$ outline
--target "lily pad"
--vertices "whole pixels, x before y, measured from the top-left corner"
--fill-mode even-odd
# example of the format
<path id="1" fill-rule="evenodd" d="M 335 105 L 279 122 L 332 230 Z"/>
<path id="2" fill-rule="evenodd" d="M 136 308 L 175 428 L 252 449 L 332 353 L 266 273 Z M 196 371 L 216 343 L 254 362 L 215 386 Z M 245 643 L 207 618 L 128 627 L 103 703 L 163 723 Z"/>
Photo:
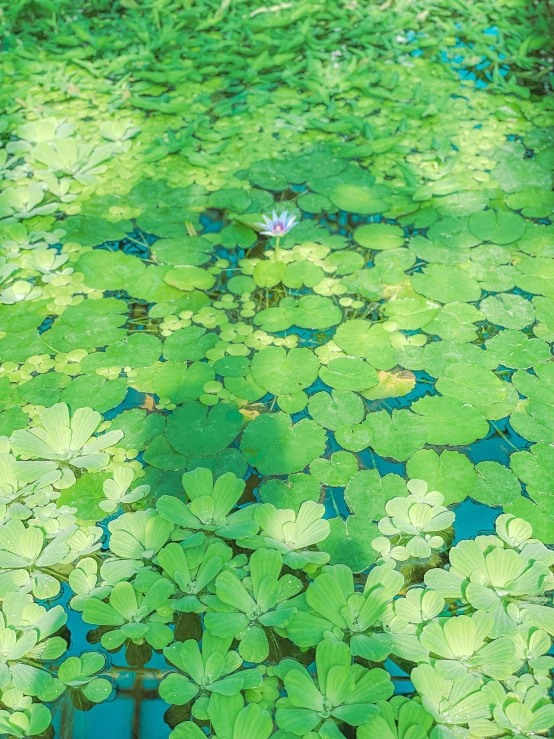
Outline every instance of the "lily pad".
<path id="1" fill-rule="evenodd" d="M 400 227 L 386 224 L 387 223 L 377 223 L 361 226 L 354 232 L 353 239 L 361 246 L 376 251 L 391 249 L 395 249 L 402 246 L 405 239 L 403 231 Z"/>
<path id="2" fill-rule="evenodd" d="M 254 380 L 258 385 L 274 395 L 282 395 L 295 393 L 311 385 L 317 377 L 320 363 L 315 354 L 308 349 L 293 349 L 288 352 L 283 348 L 271 346 L 256 353 L 253 358 L 251 366 L 251 373 Z"/>
<path id="3" fill-rule="evenodd" d="M 429 484 L 429 489 L 441 492 L 445 499 L 445 505 L 450 505 L 463 501 L 466 497 L 471 495 L 476 481 L 476 474 L 473 466 L 468 457 L 459 452 L 445 450 L 439 454 L 433 450 L 420 450 L 407 462 L 407 474 L 412 478 L 425 480 Z"/>
<path id="4" fill-rule="evenodd" d="M 411 406 L 412 410 L 424 418 L 427 428 L 427 440 L 429 444 L 437 445 L 460 446 L 471 444 L 478 439 L 486 436 L 489 430 L 489 425 L 479 410 L 455 398 L 436 396 L 425 396 Z"/>
<path id="5" fill-rule="evenodd" d="M 202 457 L 217 453 L 232 443 L 241 431 L 243 424 L 243 418 L 236 407 L 224 402 L 217 403 L 213 408 L 209 409 L 205 406 L 193 401 L 185 403 L 174 411 L 167 424 L 165 435 L 175 451 L 189 457 Z"/>
<path id="6" fill-rule="evenodd" d="M 313 419 L 320 425 L 333 431 L 342 426 L 352 426 L 361 422 L 365 414 L 364 404 L 360 397 L 354 392 L 333 390 L 332 393 L 324 392 L 319 392 L 310 397 L 308 404 L 308 410 Z"/>
<path id="7" fill-rule="evenodd" d="M 504 211 L 487 210 L 472 214 L 469 220 L 469 227 L 472 233 L 482 241 L 489 241 L 496 244 L 508 244 L 513 242 L 522 237 L 526 229 L 526 223 L 519 215 Z"/>
<path id="8" fill-rule="evenodd" d="M 427 438 L 427 427 L 424 419 L 408 410 L 394 410 L 391 415 L 386 411 L 370 412 L 366 417 L 364 424 L 370 431 L 371 447 L 379 455 L 401 461 L 405 461 L 425 445 Z"/>
<path id="9" fill-rule="evenodd" d="M 522 329 L 534 322 L 535 315 L 534 306 L 530 301 L 519 295 L 513 294 L 502 294 L 498 297 L 490 296 L 481 301 L 480 308 L 489 320 L 493 323 L 500 326 L 511 329 Z"/>
<path id="10" fill-rule="evenodd" d="M 448 364 L 436 383 L 436 389 L 443 395 L 460 400 L 463 403 L 478 405 L 485 405 L 495 402 L 502 402 L 506 397 L 506 384 L 491 371 L 479 366 L 458 363 Z"/>
<path id="11" fill-rule="evenodd" d="M 426 268 L 423 272 L 414 274 L 412 278 L 412 284 L 415 291 L 425 297 L 442 303 L 463 302 L 470 302 L 478 300 L 481 294 L 481 290 L 477 282 L 465 271 L 459 268 L 446 265 L 434 264 Z"/>
<path id="12" fill-rule="evenodd" d="M 301 471 L 308 465 L 323 454 L 326 442 L 325 432 L 314 420 L 303 419 L 294 425 L 287 414 L 281 412 L 260 415 L 247 426 L 243 434 L 240 448 L 252 466 L 262 475 L 286 474 Z"/>
<path id="13" fill-rule="evenodd" d="M 322 366 L 319 375 L 321 380 L 331 387 L 338 390 L 347 390 L 360 391 L 372 387 L 377 384 L 379 380 L 377 372 L 372 366 L 360 358 L 354 357 L 338 357 L 330 361 L 327 366 Z"/>

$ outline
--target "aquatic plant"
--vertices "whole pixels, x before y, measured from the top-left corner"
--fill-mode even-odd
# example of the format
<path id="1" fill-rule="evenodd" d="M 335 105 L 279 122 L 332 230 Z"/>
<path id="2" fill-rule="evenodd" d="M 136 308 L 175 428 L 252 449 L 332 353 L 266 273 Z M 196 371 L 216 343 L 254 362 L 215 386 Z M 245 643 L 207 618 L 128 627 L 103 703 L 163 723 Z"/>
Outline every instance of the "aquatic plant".
<path id="1" fill-rule="evenodd" d="M 182 501 L 170 496 L 161 496 L 157 503 L 157 510 L 164 519 L 188 529 L 203 530 L 225 538 L 236 539 L 255 534 L 259 527 L 253 519 L 254 511 L 252 507 L 230 513 L 241 496 L 245 483 L 230 472 L 223 475 L 213 482 L 210 469 L 199 467 L 197 469 L 183 475 L 183 486 L 190 501 L 187 505 Z"/>
<path id="2" fill-rule="evenodd" d="M 70 735 L 65 719 L 127 687 L 123 659 L 170 705 L 165 717 L 172 739 L 375 739 L 474 739 L 485 736 L 533 739 L 552 733 L 554 480 L 554 339 L 551 28 L 544 3 L 496 2 L 327 3 L 169 2 L 58 0 L 55 4 L 20 0 L 2 7 L 0 169 L 0 733 L 12 737 Z M 101 723 L 101 706 L 85 717 Z"/>
<path id="3" fill-rule="evenodd" d="M 325 639 L 316 648 L 316 663 L 317 685 L 306 669 L 291 660 L 287 660 L 279 666 L 279 672 L 284 682 L 286 697 L 278 700 L 275 718 L 278 727 L 293 734 L 302 736 L 315 729 L 324 730 L 322 725 L 344 722 L 352 726 L 358 726 L 365 723 L 377 709 L 375 702 L 385 700 L 392 695 L 394 688 L 386 671 L 379 668 L 369 670 L 359 665 L 352 665 L 352 655 L 347 644 L 331 639 Z"/>
<path id="4" fill-rule="evenodd" d="M 351 570 L 345 565 L 325 566 L 320 574 L 307 588 L 304 601 L 298 603 L 298 608 L 287 627 L 286 635 L 301 648 L 316 645 L 326 638 L 327 631 L 340 639 L 349 637 L 351 653 L 373 661 L 383 661 L 390 651 L 385 641 L 379 639 L 379 634 L 383 629 L 382 618 L 388 610 L 394 598 L 404 585 L 404 577 L 387 565 L 375 566 L 368 575 L 362 591 L 356 591 Z"/>
<path id="5" fill-rule="evenodd" d="M 283 563 L 282 557 L 276 550 L 263 548 L 254 552 L 250 558 L 250 576 L 241 581 L 233 572 L 227 570 L 219 574 L 215 583 L 215 596 L 205 596 L 204 601 L 209 609 L 204 620 L 207 629 L 217 636 L 224 638 L 233 637 L 239 640 L 239 654 L 246 662 L 264 662 L 269 652 L 269 643 L 266 629 L 273 627 L 286 629 L 297 609 L 291 600 L 302 590 L 302 582 L 297 578 L 289 574 L 281 574 Z"/>
<path id="6" fill-rule="evenodd" d="M 106 467 L 109 461 L 109 453 L 104 451 L 117 443 L 123 436 L 122 431 L 110 431 L 99 436 L 94 436 L 102 420 L 100 413 L 89 408 L 79 408 L 70 419 L 68 406 L 64 403 L 58 403 L 41 411 L 39 418 L 40 422 L 29 430 L 21 429 L 14 431 L 11 438 L 11 446 L 14 452 L 29 459 L 48 460 L 56 461 L 62 466 L 68 466 L 89 470 L 94 470 Z"/>
<path id="7" fill-rule="evenodd" d="M 554 580 L 550 567 L 554 561 L 554 554 L 540 542 L 526 543 L 521 550 L 506 547 L 502 538 L 491 536 L 479 536 L 474 540 L 464 540 L 451 549 L 449 556 L 451 566 L 449 570 L 433 569 L 425 574 L 425 584 L 448 599 L 460 600 L 477 610 L 482 610 L 492 615 L 494 620 L 493 636 L 514 633 L 518 622 L 528 622 L 542 628 L 554 635 L 553 610 L 548 604 L 547 593 L 554 589 Z"/>
<path id="8" fill-rule="evenodd" d="M 196 640 L 188 640 L 183 643 L 175 642 L 164 649 L 164 654 L 170 663 L 174 664 L 183 674 L 171 673 L 160 683 L 160 696 L 170 704 L 182 705 L 192 700 L 200 693 L 208 692 L 223 695 L 237 695 L 240 691 L 259 687 L 262 682 L 262 673 L 256 669 L 239 670 L 243 662 L 237 652 L 229 649 L 233 641 L 232 637 L 222 639 L 207 631 L 203 637 L 201 651 Z"/>
<path id="9" fill-rule="evenodd" d="M 167 605 L 173 590 L 172 584 L 164 579 L 157 579 L 145 593 L 138 592 L 130 582 L 119 582 L 111 589 L 108 604 L 94 596 L 86 599 L 83 610 L 83 619 L 86 623 L 97 624 L 101 626 L 113 627 L 103 633 L 101 639 L 102 645 L 109 650 L 117 650 L 128 640 L 138 645 L 145 642 L 153 648 L 160 649 L 168 645 L 173 640 L 173 632 L 166 624 L 173 619 L 171 610 L 163 612 L 163 607 Z"/>
<path id="10" fill-rule="evenodd" d="M 309 569 L 326 564 L 330 557 L 326 552 L 315 551 L 310 548 L 326 539 L 330 532 L 330 523 L 323 518 L 325 511 L 324 506 L 310 501 L 304 501 L 300 507 L 298 513 L 289 509 L 278 509 L 270 503 L 259 506 L 254 513 L 254 519 L 259 525 L 261 529 L 257 537 L 253 537 L 249 539 L 241 539 L 237 542 L 243 547 L 252 548 L 266 547 L 275 549 L 282 554 L 284 564 L 294 569 Z"/>
<path id="11" fill-rule="evenodd" d="M 385 536 L 374 539 L 371 546 L 380 553 L 383 560 L 394 566 L 398 563 L 406 563 L 410 560 L 429 560 L 432 554 L 444 548 L 446 539 L 438 533 L 447 531 L 454 521 L 455 513 L 443 506 L 444 496 L 437 491 L 427 492 L 427 483 L 422 480 L 410 480 L 407 485 L 410 495 L 389 500 L 384 507 L 388 516 L 380 520 L 378 525 L 379 529 Z"/>

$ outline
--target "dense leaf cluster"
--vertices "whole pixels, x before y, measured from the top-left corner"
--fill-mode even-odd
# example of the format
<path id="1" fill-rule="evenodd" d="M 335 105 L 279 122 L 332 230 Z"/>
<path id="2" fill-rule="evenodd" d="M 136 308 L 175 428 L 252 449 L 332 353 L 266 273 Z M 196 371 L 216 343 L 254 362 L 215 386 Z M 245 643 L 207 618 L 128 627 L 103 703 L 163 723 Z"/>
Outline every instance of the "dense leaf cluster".
<path id="1" fill-rule="evenodd" d="M 554 574 L 554 362 L 553 101 L 548 97 L 552 46 L 548 5 L 513 0 L 476 4 L 458 0 L 370 3 L 307 0 L 268 7 L 254 3 L 171 0 L 16 0 L 0 10 L 4 30 L 0 77 L 0 458 L 0 733 L 12 737 L 53 736 L 51 721 L 63 695 L 84 710 L 113 696 L 118 676 L 109 655 L 121 651 L 140 670 L 155 652 L 166 660 L 158 685 L 173 739 L 353 739 L 464 739 L 547 736 L 554 724 L 551 690 Z M 495 531 L 461 539 L 455 507 L 467 499 L 496 509 Z M 75 654 L 68 629 L 69 614 L 89 626 L 90 651 Z M 412 697 L 393 695 L 398 673 Z"/>

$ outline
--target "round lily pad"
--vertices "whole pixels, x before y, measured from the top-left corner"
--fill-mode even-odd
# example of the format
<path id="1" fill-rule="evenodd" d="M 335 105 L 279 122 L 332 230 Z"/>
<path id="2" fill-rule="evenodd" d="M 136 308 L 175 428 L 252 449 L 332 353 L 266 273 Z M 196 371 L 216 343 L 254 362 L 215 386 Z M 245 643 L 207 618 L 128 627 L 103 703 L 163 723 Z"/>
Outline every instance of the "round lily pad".
<path id="1" fill-rule="evenodd" d="M 252 359 L 251 370 L 252 376 L 255 382 L 269 392 L 275 395 L 283 395 L 295 393 L 311 385 L 316 379 L 320 364 L 316 355 L 310 349 L 293 349 L 287 352 L 283 347 L 270 346 L 256 353 Z"/>
<path id="2" fill-rule="evenodd" d="M 271 414 L 261 414 L 246 427 L 241 440 L 241 450 L 253 467 L 262 475 L 286 474 L 301 471 L 315 459 L 323 454 L 326 441 L 325 431 L 314 420 L 304 419 L 293 425 L 290 418 L 286 413 L 279 412 Z"/>
<path id="3" fill-rule="evenodd" d="M 442 303 L 461 302 L 469 302 L 478 300 L 481 294 L 481 290 L 476 280 L 468 274 L 465 270 L 447 265 L 433 264 L 426 268 L 423 272 L 414 274 L 412 278 L 412 285 L 416 292 L 428 298 Z"/>
<path id="4" fill-rule="evenodd" d="M 453 363 L 447 365 L 436 383 L 436 389 L 443 395 L 457 399 L 463 403 L 475 405 L 485 405 L 495 402 L 502 402 L 506 397 L 506 383 L 499 378 L 491 371 L 477 365 Z"/>
<path id="5" fill-rule="evenodd" d="M 469 220 L 469 227 L 472 233 L 482 241 L 489 241 L 496 244 L 508 244 L 513 242 L 520 238 L 525 232 L 526 228 L 526 224 L 523 218 L 516 214 L 504 211 L 487 210 L 472 214 Z"/>
<path id="6" fill-rule="evenodd" d="M 310 397 L 308 404 L 308 410 L 313 419 L 320 425 L 331 430 L 335 430 L 342 426 L 352 426 L 362 422 L 365 413 L 364 404 L 360 397 L 355 392 L 333 390 L 332 393 L 324 392 L 319 392 Z"/>
<path id="7" fill-rule="evenodd" d="M 376 370 L 361 358 L 351 357 L 340 357 L 331 360 L 328 365 L 322 367 L 319 373 L 320 377 L 327 385 L 338 390 L 364 390 L 377 384 L 379 380 Z"/>
<path id="8" fill-rule="evenodd" d="M 210 409 L 195 401 L 185 403 L 174 411 L 167 424 L 165 435 L 175 451 L 189 457 L 202 457 L 217 453 L 229 445 L 240 433 L 243 423 L 243 417 L 235 406 L 224 402 L 220 402 Z"/>
<path id="9" fill-rule="evenodd" d="M 363 247 L 373 250 L 378 251 L 390 249 L 395 249 L 403 245 L 405 238 L 402 228 L 384 223 L 376 223 L 362 226 L 356 229 L 353 236 L 354 240 Z"/>
<path id="10" fill-rule="evenodd" d="M 366 187 L 361 185 L 344 183 L 337 186 L 329 193 L 329 197 L 336 206 L 342 210 L 352 213 L 363 214 L 369 214 L 383 212 L 387 206 L 387 202 L 379 196 L 381 192 L 380 186 Z"/>
<path id="11" fill-rule="evenodd" d="M 516 294 L 501 294 L 498 296 L 489 296 L 480 302 L 480 308 L 490 322 L 503 327 L 511 329 L 522 329 L 534 322 L 535 314 L 535 310 L 533 304 L 525 298 Z"/>

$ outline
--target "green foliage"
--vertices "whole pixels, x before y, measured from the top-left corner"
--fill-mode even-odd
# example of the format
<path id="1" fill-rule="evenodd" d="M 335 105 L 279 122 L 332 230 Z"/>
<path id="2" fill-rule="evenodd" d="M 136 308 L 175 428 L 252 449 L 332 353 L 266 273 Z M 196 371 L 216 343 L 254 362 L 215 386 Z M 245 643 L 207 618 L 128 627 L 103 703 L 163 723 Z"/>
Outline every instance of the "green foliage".
<path id="1" fill-rule="evenodd" d="M 267 6 L 214 0 L 14 1 L 0 11 L 3 32 L 0 147 L 0 734 L 12 737 L 48 736 L 62 694 L 84 710 L 108 698 L 121 668 L 99 651 L 124 649 L 138 670 L 153 656 L 165 660 L 158 691 L 170 706 L 171 739 L 345 739 L 471 739 L 488 736 L 528 739 L 552 733 L 554 478 L 554 285 L 551 73 L 552 35 L 545 3 L 501 2 L 318 3 L 313 0 Z M 469 510 L 499 515 L 492 530 L 464 540 L 452 508 L 465 501 L 459 524 Z M 91 650 L 77 655 L 70 631 L 78 621 L 90 625 Z M 402 670 L 416 691 L 412 699 L 396 696 L 387 670 Z"/>

